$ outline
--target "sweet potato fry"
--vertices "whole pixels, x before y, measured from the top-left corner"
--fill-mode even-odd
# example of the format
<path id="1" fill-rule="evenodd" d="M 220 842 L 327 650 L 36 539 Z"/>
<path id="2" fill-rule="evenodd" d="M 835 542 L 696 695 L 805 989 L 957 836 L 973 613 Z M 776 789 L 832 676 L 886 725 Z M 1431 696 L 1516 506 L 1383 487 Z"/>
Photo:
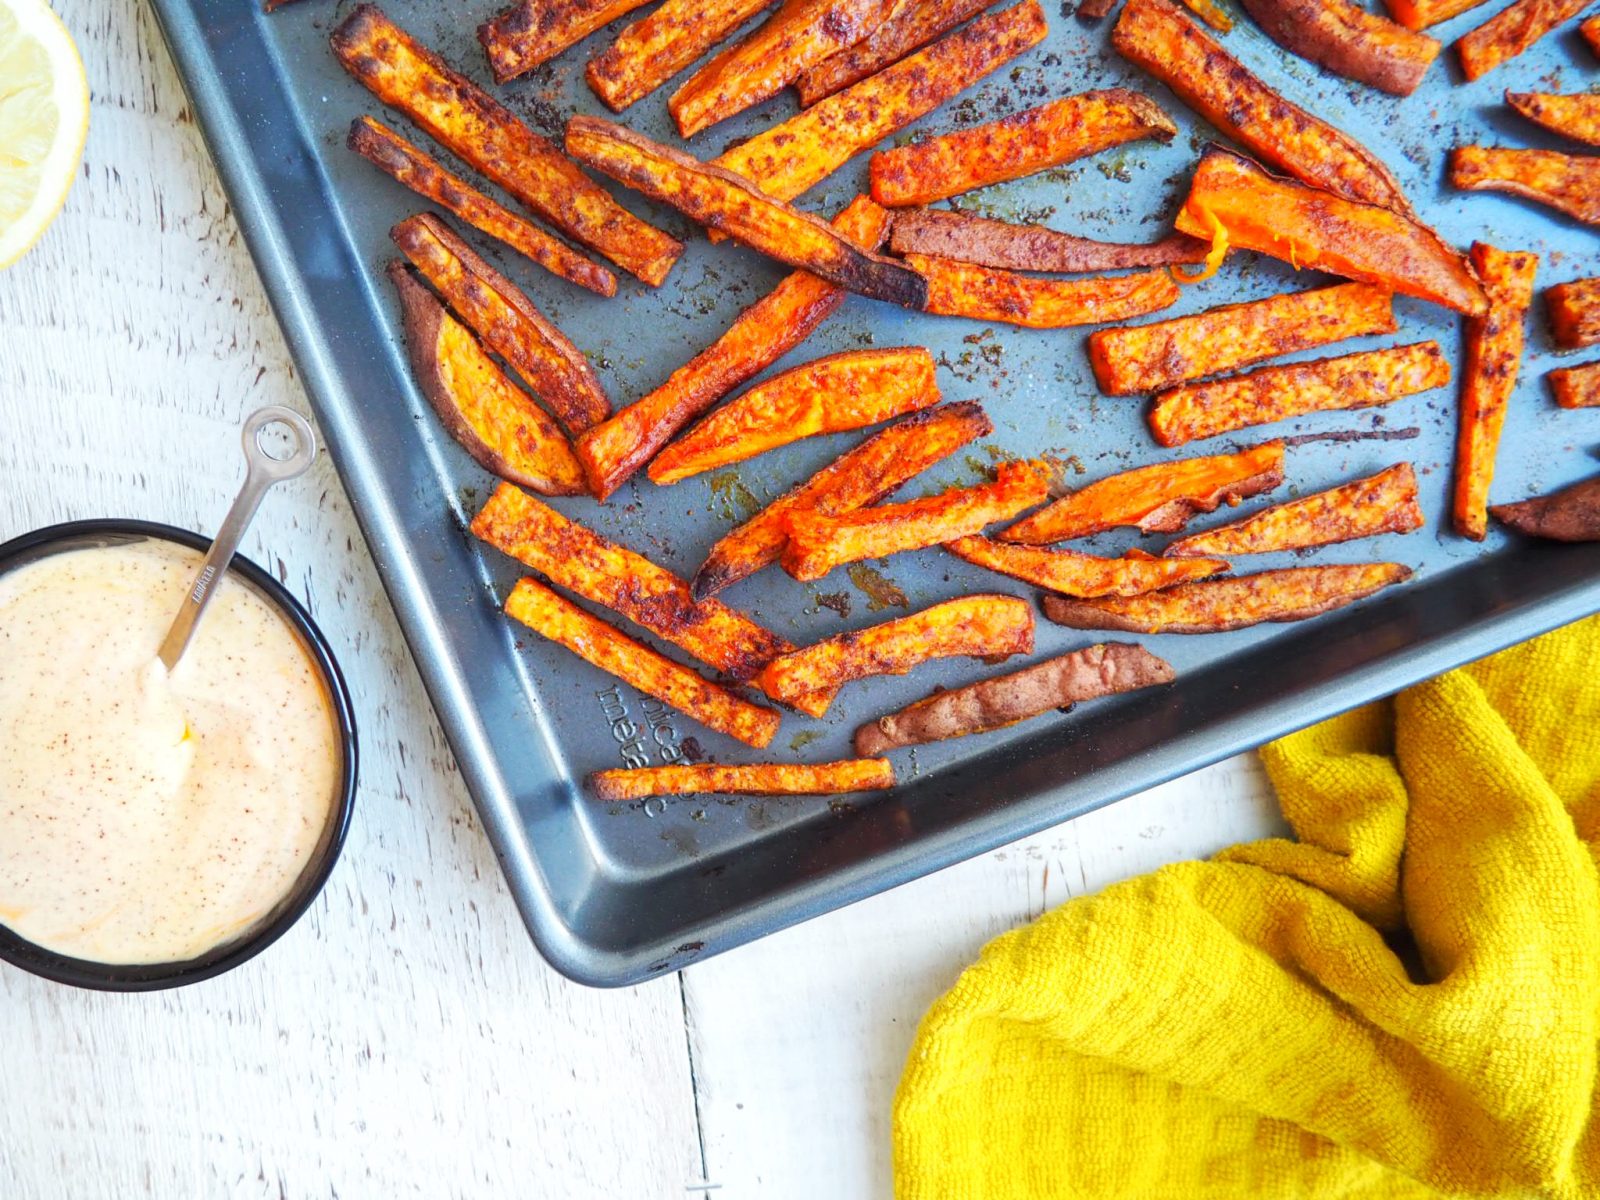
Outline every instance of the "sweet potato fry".
<path id="1" fill-rule="evenodd" d="M 1496 519 L 1513 529 L 1528 536 L 1566 542 L 1600 542 L 1600 477 L 1593 477 L 1552 494 L 1505 505 L 1493 506 L 1490 510 Z"/>
<path id="2" fill-rule="evenodd" d="M 859 727 L 853 742 L 858 755 L 879 755 L 893 749 L 993 731 L 1085 701 L 1173 681 L 1175 673 L 1168 663 L 1135 644 L 1113 643 L 1090 646 L 998 677 L 936 693 L 923 700 Z"/>
<path id="3" fill-rule="evenodd" d="M 585 73 L 589 86 L 609 108 L 618 113 L 657 89 L 752 17 L 772 5 L 773 0 L 668 0 L 651 13 L 626 27 L 609 49 L 590 61 Z"/>
<path id="4" fill-rule="evenodd" d="M 1590 407 L 1600 407 L 1600 361 L 1576 367 L 1555 369 L 1549 372 L 1547 377 L 1558 406 L 1570 409 Z"/>
<path id="5" fill-rule="evenodd" d="M 488 264 L 432 214 L 419 214 L 397 224 L 391 231 L 392 240 L 485 342 L 509 363 L 571 433 L 578 434 L 607 417 L 611 409 L 596 375 L 585 357 L 556 326 L 541 314 L 518 288 Z"/>
<path id="6" fill-rule="evenodd" d="M 1138 395 L 1278 356 L 1368 334 L 1393 333 L 1396 327 L 1389 290 L 1357 282 L 1214 308 L 1200 313 L 1141 326 L 1099 330 L 1089 336 L 1088 347 L 1092 368 L 1102 391 L 1112 395 Z"/>
<path id="7" fill-rule="evenodd" d="M 1142 94 L 1123 88 L 1110 88 L 1069 96 L 986 123 L 873 154 L 870 166 L 872 196 L 880 204 L 896 207 L 923 205 L 984 186 L 1024 177 L 1128 142 L 1148 138 L 1169 143 L 1178 129 L 1158 105 Z"/>
<path id="8" fill-rule="evenodd" d="M 966 561 L 1058 593 L 1076 597 L 1120 596 L 1135 595 L 1228 571 L 1229 563 L 1215 559 L 1162 559 L 1135 551 L 1121 558 L 1105 558 L 1069 551 L 1000 543 L 975 534 L 946 543 L 943 549 Z"/>
<path id="9" fill-rule="evenodd" d="M 803 510 L 832 515 L 878 503 L 914 476 L 973 440 L 992 432 L 992 424 L 977 401 L 966 401 L 921 411 L 880 431 L 719 540 L 691 583 L 691 594 L 698 601 L 778 560 L 787 541 L 785 523 L 789 512 Z"/>
<path id="10" fill-rule="evenodd" d="M 1467 81 L 1475 80 L 1504 62 L 1519 55 L 1556 27 L 1575 16 L 1588 4 L 1590 0 L 1517 0 L 1459 39 L 1454 45 Z"/>
<path id="11" fill-rule="evenodd" d="M 1167 271 L 1157 269 L 1126 275 L 1065 280 L 1036 278 L 1004 270 L 912 253 L 904 260 L 929 281 L 927 312 L 1039 328 L 1060 328 L 1128 319 L 1168 307 L 1179 298 L 1180 288 Z"/>
<path id="12" fill-rule="evenodd" d="M 687 138 L 772 97 L 806 71 L 840 51 L 854 46 L 880 26 L 905 0 L 784 0 L 777 13 L 744 39 L 715 56 L 669 98 L 668 107 L 682 137 Z"/>
<path id="13" fill-rule="evenodd" d="M 799 581 L 818 581 L 839 565 L 941 544 L 975 532 L 1046 500 L 1049 480 L 1042 464 L 1030 462 L 1003 462 L 994 482 L 891 505 L 882 505 L 833 514 L 801 509 L 788 512 L 784 521 L 788 542 L 781 559 L 785 571 Z"/>
<path id="14" fill-rule="evenodd" d="M 1208 244 L 1184 234 L 1173 234 L 1148 245 L 1102 242 L 1033 225 L 1011 224 L 963 212 L 934 209 L 913 209 L 895 213 L 889 243 L 894 254 L 918 254 L 1003 269 L 1065 273 L 1087 273 L 1205 262 Z"/>
<path id="15" fill-rule="evenodd" d="M 1256 250 L 1292 263 L 1371 283 L 1473 315 L 1483 312 L 1487 300 L 1462 255 L 1428 228 L 1389 208 L 1355 201 L 1291 180 L 1274 177 L 1250 159 L 1213 145 L 1204 153 L 1175 226 L 1195 236 L 1211 236 L 1213 220 L 1223 224 L 1231 246 Z"/>
<path id="16" fill-rule="evenodd" d="M 752 703 L 632 638 L 529 577 L 517 583 L 505 603 L 506 614 L 640 691 L 664 702 L 712 729 L 759 749 L 769 745 L 782 720 L 776 711 Z"/>
<path id="17" fill-rule="evenodd" d="M 847 290 L 916 309 L 925 307 L 928 287 L 922 277 L 902 263 L 864 251 L 821 220 L 767 196 L 750 181 L 730 171 L 710 165 L 599 118 L 578 115 L 567 126 L 567 148 L 575 157 L 630 187 L 678 209 L 696 221 L 783 262 L 807 270 Z"/>
<path id="18" fill-rule="evenodd" d="M 1547 150 L 1490 148 L 1473 145 L 1454 148 L 1450 161 L 1451 183 L 1459 189 L 1507 192 L 1542 203 L 1590 225 L 1600 224 L 1600 156 L 1571 155 Z"/>
<path id="19" fill-rule="evenodd" d="M 641 6 L 647 0 L 519 0 L 478 27 L 477 36 L 486 53 L 496 82 L 504 83 L 538 67 L 610 22 Z"/>
<path id="20" fill-rule="evenodd" d="M 871 676 L 908 674 L 917 665 L 942 657 L 969 656 L 992 660 L 1033 651 L 1034 619 L 1029 603 L 1017 597 L 995 594 L 975 594 L 940 603 L 916 613 L 853 632 L 842 634 L 774 658 L 758 678 L 759 687 L 776 698 L 803 697 L 830 694 L 845 683 Z"/>
<path id="21" fill-rule="evenodd" d="M 1167 547 L 1163 554 L 1173 558 L 1239 556 L 1312 548 L 1388 533 L 1407 533 L 1423 526 L 1424 518 L 1418 502 L 1415 475 L 1410 463 L 1401 463 L 1375 475 L 1299 499 L 1277 504 L 1236 522 L 1179 539 Z"/>
<path id="22" fill-rule="evenodd" d="M 1266 424 L 1314 412 L 1351 410 L 1387 404 L 1399 398 L 1445 385 L 1451 379 L 1450 367 L 1438 344 L 1432 341 L 1267 368 L 1228 378 L 1174 388 L 1157 395 L 1147 418 L 1156 442 L 1168 448 L 1252 426 Z"/>
<path id="23" fill-rule="evenodd" d="M 1596 56 L 1600 56 L 1600 15 L 1587 18 L 1580 23 L 1578 31 Z"/>
<path id="24" fill-rule="evenodd" d="M 1180 634 L 1227 632 L 1266 622 L 1294 622 L 1341 608 L 1411 576 L 1411 568 L 1391 562 L 1285 568 L 1244 576 L 1207 580 L 1133 597 L 1075 600 L 1053 595 L 1043 596 L 1042 607 L 1049 620 L 1075 629 Z"/>
<path id="25" fill-rule="evenodd" d="M 346 146 L 403 185 L 451 212 L 474 227 L 517 250 L 553 274 L 608 298 L 616 293 L 616 278 L 613 273 L 573 250 L 444 169 L 437 161 L 368 115 L 353 120 Z"/>
<path id="26" fill-rule="evenodd" d="M 1504 93 L 1507 104 L 1530 121 L 1558 134 L 1592 145 L 1600 145 L 1600 95 L 1590 94 L 1565 95 L 1548 93 L 1508 92 Z"/>
<path id="27" fill-rule="evenodd" d="M 529 129 L 490 96 L 392 23 L 374 4 L 360 4 L 336 29 L 330 39 L 336 56 L 347 71 L 386 104 L 405 113 L 437 141 L 504 188 L 541 219 L 653 286 L 661 284 L 683 250 L 681 243 L 631 214 L 560 152 L 554 144 Z"/>
<path id="28" fill-rule="evenodd" d="M 1538 256 L 1525 251 L 1503 251 L 1482 242 L 1472 245 L 1472 263 L 1491 301 L 1485 315 L 1469 320 L 1466 329 L 1466 354 L 1463 368 L 1452 519 L 1458 534 L 1482 541 L 1487 532 L 1487 504 L 1501 432 L 1518 373 L 1524 341 L 1524 317 L 1532 299 Z"/>
<path id="29" fill-rule="evenodd" d="M 727 394 L 802 342 L 842 304 L 846 291 L 803 270 L 787 276 L 764 298 L 747 308 L 714 343 L 672 374 L 665 383 L 581 437 L 576 449 L 596 497 L 604 501 L 681 429 Z M 887 212 L 860 195 L 833 220 L 841 234 L 868 250 L 877 250 L 887 226 Z"/>
<path id="30" fill-rule="evenodd" d="M 1580 349 L 1600 342 L 1600 276 L 1567 282 L 1550 287 L 1545 294 L 1550 330 L 1554 344 L 1563 349 Z"/>
<path id="31" fill-rule="evenodd" d="M 1436 39 L 1409 29 L 1346 0 L 1240 0 L 1253 19 L 1277 44 L 1329 71 L 1396 96 L 1408 96 L 1414 92 L 1443 46 Z"/>
<path id="32" fill-rule="evenodd" d="M 1132 526 L 1144 533 L 1178 531 L 1195 515 L 1274 489 L 1283 481 L 1283 442 L 1271 441 L 1237 453 L 1154 464 L 1107 477 L 1070 494 L 997 534 L 1002 542 L 1041 545 L 1082 537 L 1120 526 Z"/>
<path id="33" fill-rule="evenodd" d="M 979 17 L 971 24 L 754 137 L 715 160 L 718 165 L 754 181 L 769 195 L 785 201 L 797 197 L 855 156 L 902 129 L 1041 41 L 1048 28 L 1037 0 L 1025 0 L 1011 8 Z"/>
<path id="34" fill-rule="evenodd" d="M 884 758 L 869 758 L 817 764 L 769 763 L 755 764 L 679 764 L 645 768 L 604 770 L 591 775 L 588 782 L 597 800 L 604 802 L 624 802 L 665 795 L 708 794 L 784 795 L 830 795 L 893 788 L 896 782 L 892 765 Z"/>
<path id="35" fill-rule="evenodd" d="M 398 293 L 408 354 L 418 385 L 446 429 L 479 464 L 496 475 L 549 495 L 572 495 L 584 492 L 583 473 L 568 443 L 552 419 L 508 379 L 476 340 L 402 264 L 392 263 L 388 273 Z"/>
<path id="36" fill-rule="evenodd" d="M 1416 31 L 1441 23 L 1482 4 L 1485 0 L 1383 0 L 1392 19 L 1406 28 Z"/>
<path id="37" fill-rule="evenodd" d="M 903 5 L 869 36 L 849 49 L 838 52 L 805 72 L 794 81 L 802 107 L 807 107 L 897 62 L 990 6 L 995 0 L 915 0 Z"/>
<path id="38" fill-rule="evenodd" d="M 1129 0 L 1113 32 L 1113 46 L 1124 56 L 1165 82 L 1178 96 L 1224 134 L 1301 181 L 1351 199 L 1409 212 L 1410 208 L 1397 180 L 1383 163 L 1362 144 L 1279 95 L 1230 55 L 1168 0 Z"/>
<path id="39" fill-rule="evenodd" d="M 761 383 L 703 420 L 655 458 L 647 471 L 653 482 L 665 485 L 754 456 L 807 437 L 862 428 L 935 404 L 940 397 L 932 355 L 921 346 L 839 353 L 798 366 Z"/>

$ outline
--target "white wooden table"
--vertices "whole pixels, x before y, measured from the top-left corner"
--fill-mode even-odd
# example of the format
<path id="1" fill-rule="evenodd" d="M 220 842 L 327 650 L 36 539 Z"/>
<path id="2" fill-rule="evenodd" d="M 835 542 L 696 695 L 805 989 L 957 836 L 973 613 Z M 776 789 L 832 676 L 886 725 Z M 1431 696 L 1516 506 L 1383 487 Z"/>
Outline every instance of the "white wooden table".
<path id="1" fill-rule="evenodd" d="M 74 992 L 0 968 L 0 1197 L 100 1198 L 477 1196 L 848 1200 L 889 1195 L 888 1103 L 918 1017 L 989 937 L 1108 882 L 1280 828 L 1256 760 L 1243 757 L 641 988 L 605 993 L 570 984 L 543 963 L 523 930 L 403 644 L 332 466 L 324 456 L 308 476 L 271 496 L 245 550 L 306 601 L 335 646 L 353 688 L 365 748 L 359 810 L 342 862 L 310 916 L 266 954 L 227 977 L 177 992 L 135 998 Z M 307 404 L 150 13 L 134 0 L 58 0 L 87 60 L 95 107 L 85 163 L 64 215 L 30 256 L 0 277 L 0 540 L 50 522 L 116 514 L 211 530 L 238 483 L 237 424 L 263 403 Z"/>

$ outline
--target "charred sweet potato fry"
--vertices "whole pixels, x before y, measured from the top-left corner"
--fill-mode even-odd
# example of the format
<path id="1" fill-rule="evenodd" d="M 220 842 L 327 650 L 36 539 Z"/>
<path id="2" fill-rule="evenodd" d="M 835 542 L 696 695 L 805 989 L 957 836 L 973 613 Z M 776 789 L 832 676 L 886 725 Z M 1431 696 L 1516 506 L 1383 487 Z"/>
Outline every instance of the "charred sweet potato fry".
<path id="1" fill-rule="evenodd" d="M 1396 328 L 1388 289 L 1356 282 L 1309 291 L 1283 294 L 1145 325 L 1095 331 L 1087 339 L 1091 365 L 1102 392 L 1113 395 L 1138 395 L 1278 356 L 1368 334 L 1393 333 Z"/>
<path id="2" fill-rule="evenodd" d="M 667 105 L 682 137 L 687 138 L 768 99 L 812 67 L 863 40 L 900 6 L 905 0 L 784 0 L 778 11 L 751 34 L 715 57 L 672 94 Z"/>
<path id="3" fill-rule="evenodd" d="M 1600 145 L 1600 95 L 1590 94 L 1565 95 L 1549 93 L 1521 93 L 1506 91 L 1505 98 L 1507 104 L 1530 121 L 1558 134 L 1592 145 Z"/>
<path id="4" fill-rule="evenodd" d="M 940 397 L 932 355 L 921 346 L 839 353 L 797 366 L 759 384 L 700 422 L 656 457 L 647 471 L 653 482 L 665 485 L 754 456 L 807 437 L 862 428 L 935 404 Z"/>
<path id="5" fill-rule="evenodd" d="M 529 577 L 517 583 L 505 603 L 506 614 L 640 691 L 664 702 L 712 729 L 759 749 L 769 744 L 779 728 L 781 717 L 775 710 L 758 706 L 635 640 Z"/>
<path id="6" fill-rule="evenodd" d="M 1530 252 L 1500 250 L 1484 243 L 1474 243 L 1471 252 L 1473 265 L 1491 300 L 1486 314 L 1467 322 L 1452 519 L 1459 535 L 1482 541 L 1487 532 L 1487 505 L 1503 423 L 1519 370 L 1524 338 L 1524 316 L 1532 300 L 1538 257 Z"/>
<path id="7" fill-rule="evenodd" d="M 597 117 L 577 116 L 567 126 L 567 148 L 575 157 L 626 185 L 674 207 L 696 221 L 783 262 L 807 270 L 847 290 L 915 309 L 926 307 L 927 285 L 920 275 L 902 263 L 863 250 L 821 220 L 768 196 L 743 176 L 700 161 Z"/>
<path id="8" fill-rule="evenodd" d="M 560 152 L 554 144 L 532 131 L 482 90 L 404 32 L 372 4 L 360 4 L 334 32 L 330 42 L 343 67 L 385 103 L 405 113 L 437 141 L 504 188 L 540 218 L 653 286 L 661 284 L 683 250 L 681 243 L 631 214 Z"/>
<path id="9" fill-rule="evenodd" d="M 1493 506 L 1490 510 L 1496 519 L 1513 529 L 1528 536 L 1566 542 L 1600 542 L 1600 477 L 1594 477 L 1549 495 L 1506 505 Z"/>
<path id="10" fill-rule="evenodd" d="M 923 700 L 859 727 L 853 740 L 857 754 L 878 756 L 892 749 L 993 731 L 1089 700 L 1170 682 L 1176 674 L 1168 663 L 1135 644 L 1114 643 L 1090 646 L 1002 676 L 935 693 Z"/>
<path id="11" fill-rule="evenodd" d="M 507 279 L 501 275 L 431 214 L 420 214 L 399 223 L 390 232 L 395 243 L 489 347 L 508 361 L 572 434 L 580 433 L 609 416 L 610 406 L 586 357 Z"/>
<path id="12" fill-rule="evenodd" d="M 616 293 L 616 276 L 453 175 L 424 152 L 372 118 L 364 115 L 353 122 L 346 142 L 350 149 L 408 188 L 444 208 L 481 231 L 514 248 L 555 275 L 608 298 Z"/>
<path id="13" fill-rule="evenodd" d="M 1144 533 L 1178 531 L 1195 515 L 1274 489 L 1283 481 L 1283 442 L 1273 440 L 1234 454 L 1202 457 L 1141 467 L 1102 479 L 1070 494 L 997 534 L 1003 542 L 1042 545 L 1086 536 L 1120 526 L 1132 526 Z"/>
<path id="14" fill-rule="evenodd" d="M 1483 312 L 1487 300 L 1462 255 L 1428 228 L 1391 209 L 1352 200 L 1291 180 L 1274 177 L 1250 159 L 1213 145 L 1203 155 L 1175 224 L 1180 231 L 1210 237 L 1213 221 L 1222 223 L 1231 246 L 1259 251 L 1292 263 L 1371 283 L 1473 315 Z"/>
<path id="15" fill-rule="evenodd" d="M 1409 29 L 1346 0 L 1240 0 L 1253 19 L 1277 44 L 1329 71 L 1396 96 L 1408 96 L 1414 92 L 1443 46 L 1436 39 Z"/>
<path id="16" fill-rule="evenodd" d="M 1064 595 L 1086 597 L 1135 595 L 1228 571 L 1229 563 L 1214 559 L 1162 559 L 1135 551 L 1121 558 L 1106 558 L 1069 551 L 995 542 L 975 534 L 946 543 L 943 548 L 963 560 Z"/>
<path id="17" fill-rule="evenodd" d="M 538 67 L 610 22 L 641 6 L 647 0 L 519 0 L 478 27 L 477 36 L 488 58 L 496 83 L 504 83 Z"/>
<path id="18" fill-rule="evenodd" d="M 937 209 L 913 209 L 895 213 L 889 243 L 894 254 L 918 254 L 1003 269 L 1065 273 L 1087 273 L 1205 262 L 1208 244 L 1184 234 L 1174 234 L 1147 245 L 1102 242 L 1033 225 L 1015 225 L 962 212 Z"/>
<path id="19" fill-rule="evenodd" d="M 921 411 L 880 431 L 718 541 L 691 583 L 692 596 L 698 601 L 778 560 L 787 541 L 785 525 L 789 512 L 803 510 L 832 515 L 878 503 L 908 480 L 975 439 L 992 432 L 992 424 L 976 401 L 966 401 Z"/>
<path id="20" fill-rule="evenodd" d="M 1578 15 L 1590 0 L 1516 0 L 1511 5 L 1459 39 L 1455 46 L 1466 80 L 1475 80 L 1504 62 L 1521 54 L 1535 42 L 1564 22 Z"/>
<path id="21" fill-rule="evenodd" d="M 859 153 L 876 145 L 1044 39 L 1047 24 L 1037 0 L 1025 0 L 1011 8 L 979 17 L 971 24 L 754 137 L 720 156 L 715 163 L 756 182 L 766 194 L 784 200 L 794 199 Z"/>
<path id="22" fill-rule="evenodd" d="M 1551 335 L 1555 344 L 1562 349 L 1579 349 L 1600 342 L 1600 277 L 1577 280 L 1552 286 L 1545 293 Z"/>
<path id="23" fill-rule="evenodd" d="M 870 166 L 872 196 L 880 204 L 896 207 L 923 205 L 980 187 L 1024 177 L 1135 140 L 1151 138 L 1168 143 L 1178 129 L 1157 104 L 1141 94 L 1121 87 L 1069 96 L 980 125 L 873 154 Z"/>
<path id="24" fill-rule="evenodd" d="M 1252 426 L 1266 424 L 1314 412 L 1349 410 L 1387 404 L 1409 395 L 1445 385 L 1451 378 L 1450 366 L 1437 343 L 1432 341 L 1267 368 L 1223 379 L 1180 386 L 1157 395 L 1147 416 L 1152 434 L 1160 445 L 1172 447 Z"/>
<path id="25" fill-rule="evenodd" d="M 1562 368 L 1550 371 L 1547 377 L 1558 406 L 1570 409 L 1589 407 L 1600 407 L 1600 361 L 1573 368 Z"/>
<path id="26" fill-rule="evenodd" d="M 802 107 L 807 107 L 897 62 L 990 6 L 995 0 L 914 0 L 902 6 L 863 41 L 826 59 L 797 77 L 795 85 Z"/>
<path id="27" fill-rule="evenodd" d="M 1362 144 L 1282 97 L 1226 52 L 1168 0 L 1129 0 L 1113 32 L 1113 46 L 1124 56 L 1165 82 L 1178 96 L 1221 132 L 1301 181 L 1351 199 L 1408 212 L 1411 208 L 1395 178 L 1385 165 Z"/>
<path id="28" fill-rule="evenodd" d="M 853 632 L 845 633 L 774 658 L 756 681 L 763 690 L 776 698 L 803 697 L 830 693 L 846 683 L 870 676 L 906 674 L 918 665 L 941 657 L 966 656 L 994 659 L 1033 651 L 1034 619 L 1029 603 L 1016 597 L 996 594 L 975 594 L 940 603 L 916 613 Z"/>
<path id="29" fill-rule="evenodd" d="M 742 312 L 716 342 L 673 373 L 665 383 L 581 437 L 576 447 L 595 496 L 603 502 L 682 428 L 726 395 L 803 341 L 841 305 L 846 291 L 808 272 L 798 271 L 785 278 L 765 297 Z M 887 212 L 861 195 L 836 217 L 833 225 L 843 235 L 869 251 L 878 249 L 887 226 Z"/>
<path id="30" fill-rule="evenodd" d="M 553 420 L 506 377 L 477 341 L 402 264 L 393 263 L 388 272 L 398 293 L 408 354 L 418 385 L 446 429 L 479 464 L 494 474 L 546 494 L 572 495 L 584 492 L 583 473 L 567 441 Z"/>
<path id="31" fill-rule="evenodd" d="M 994 482 L 891 505 L 882 505 L 829 515 L 814 510 L 792 509 L 784 517 L 788 542 L 781 559 L 785 571 L 799 581 L 819 580 L 840 565 L 941 544 L 976 532 L 1044 501 L 1048 495 L 1048 478 L 1042 464 L 1030 462 L 1003 462 Z"/>
<path id="32" fill-rule="evenodd" d="M 1600 156 L 1571 155 L 1547 150 L 1490 148 L 1473 145 L 1454 148 L 1450 159 L 1451 184 L 1460 189 L 1506 192 L 1542 203 L 1590 225 L 1600 224 Z"/>
<path id="33" fill-rule="evenodd" d="M 1167 547 L 1163 554 L 1175 558 L 1251 555 L 1316 547 L 1388 533 L 1407 533 L 1421 527 L 1425 521 L 1417 500 L 1416 478 L 1410 463 L 1401 463 L 1378 474 L 1299 499 L 1275 505 L 1235 522 L 1180 539 Z"/>
<path id="34" fill-rule="evenodd" d="M 591 775 L 588 782 L 596 798 L 604 802 L 624 802 L 666 795 L 709 794 L 784 795 L 830 795 L 873 790 L 886 790 L 895 786 L 894 769 L 887 759 L 869 758 L 818 764 L 771 763 L 753 764 L 681 764 L 644 768 L 602 770 Z"/>
<path id="35" fill-rule="evenodd" d="M 650 14 L 626 27 L 607 50 L 590 61 L 585 73 L 589 86 L 610 109 L 619 112 L 656 90 L 753 16 L 772 5 L 773 0 L 667 0 Z"/>
<path id="36" fill-rule="evenodd" d="M 1385 7 L 1394 20 L 1406 28 L 1416 31 L 1441 23 L 1482 4 L 1485 0 L 1384 0 Z"/>
<path id="37" fill-rule="evenodd" d="M 1170 307 L 1180 296 L 1180 289 L 1167 270 L 1150 270 L 1127 275 L 1066 280 L 1037 278 L 995 268 L 977 266 L 948 259 L 912 253 L 904 260 L 927 279 L 929 288 L 926 310 L 935 314 L 1001 322 L 1031 328 L 1060 328 L 1122 320 Z"/>
<path id="38" fill-rule="evenodd" d="M 1296 622 L 1338 609 L 1410 577 L 1410 568 L 1391 562 L 1285 568 L 1244 576 L 1207 580 L 1133 597 L 1075 600 L 1053 595 L 1043 596 L 1042 607 L 1049 620 L 1075 629 L 1182 634 L 1227 632 L 1266 622 Z"/>

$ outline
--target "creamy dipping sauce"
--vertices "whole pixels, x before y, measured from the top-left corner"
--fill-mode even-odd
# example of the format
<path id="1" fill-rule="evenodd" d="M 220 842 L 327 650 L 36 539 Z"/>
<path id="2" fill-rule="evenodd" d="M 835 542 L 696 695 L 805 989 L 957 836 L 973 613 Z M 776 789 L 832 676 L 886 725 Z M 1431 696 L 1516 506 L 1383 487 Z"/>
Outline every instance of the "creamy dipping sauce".
<path id="1" fill-rule="evenodd" d="M 189 960 L 250 930 L 293 888 L 328 826 L 343 772 L 332 710 L 320 673 L 293 629 L 267 601 L 233 577 L 223 579 L 187 652 L 170 675 L 155 654 L 201 561 L 199 553 L 170 542 L 149 541 L 63 552 L 0 575 L 0 922 L 30 942 L 62 954 L 109 964 L 147 964 Z"/>

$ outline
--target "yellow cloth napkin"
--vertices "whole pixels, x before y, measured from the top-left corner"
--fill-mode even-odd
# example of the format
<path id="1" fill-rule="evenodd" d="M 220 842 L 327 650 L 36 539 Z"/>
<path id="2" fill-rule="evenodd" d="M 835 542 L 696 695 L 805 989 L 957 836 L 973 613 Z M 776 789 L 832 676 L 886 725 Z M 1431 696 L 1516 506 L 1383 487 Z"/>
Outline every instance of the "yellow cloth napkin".
<path id="1" fill-rule="evenodd" d="M 994 941 L 922 1021 L 894 1106 L 894 1163 L 899 1200 L 1213 1198 L 1600 1197 L 1600 1129 L 1593 1117 L 1600 1010 L 1600 892 L 1594 859 L 1600 834 L 1600 616 L 1282 740 L 1261 752 L 1297 841 L 1275 839 L 1236 847 L 1207 862 L 1180 863 L 1076 901 Z"/>

